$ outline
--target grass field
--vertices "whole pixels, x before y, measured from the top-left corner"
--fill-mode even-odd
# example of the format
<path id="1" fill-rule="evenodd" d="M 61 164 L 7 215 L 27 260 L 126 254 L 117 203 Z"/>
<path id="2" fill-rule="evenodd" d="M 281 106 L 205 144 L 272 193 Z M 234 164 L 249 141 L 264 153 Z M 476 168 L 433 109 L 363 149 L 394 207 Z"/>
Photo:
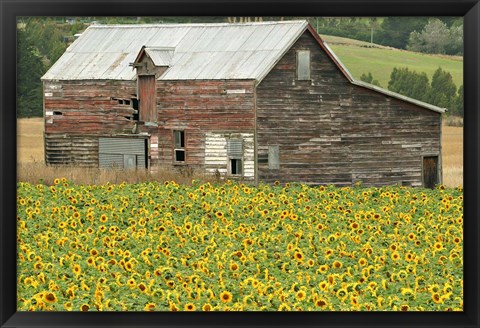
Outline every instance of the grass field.
<path id="1" fill-rule="evenodd" d="M 408 67 L 409 70 L 426 73 L 430 81 L 434 71 L 440 67 L 444 70 L 451 73 L 453 80 L 457 87 L 463 85 L 463 57 L 455 56 L 430 55 L 395 49 L 376 45 L 371 48 L 369 43 L 345 38 L 326 36 L 322 36 L 342 62 L 356 79 L 360 79 L 361 74 L 371 72 L 374 78 L 378 80 L 383 88 L 387 88 L 391 73 L 394 67 Z"/>
<path id="2" fill-rule="evenodd" d="M 51 183 L 54 179 L 60 175 L 58 169 L 44 166 L 43 123 L 43 118 L 30 118 L 17 120 L 17 135 L 18 169 L 19 179 L 36 183 L 40 177 L 47 183 Z M 443 129 L 442 150 L 444 183 L 446 186 L 455 187 L 463 184 L 463 128 L 444 126 Z M 127 174 L 123 174 L 120 172 L 103 172 L 99 175 L 89 171 L 78 169 L 69 169 L 68 172 L 62 172 L 62 176 L 66 177 L 73 181 L 88 183 L 88 181 L 81 181 L 88 178 L 91 184 L 92 177 L 96 177 L 100 183 L 107 181 L 115 182 L 123 179 L 128 182 L 136 182 L 141 181 L 147 178 L 156 178 L 143 173 L 137 173 L 137 175 Z M 167 172 L 160 172 L 159 174 L 168 180 L 174 177 Z M 180 182 L 192 180 L 186 177 Z"/>

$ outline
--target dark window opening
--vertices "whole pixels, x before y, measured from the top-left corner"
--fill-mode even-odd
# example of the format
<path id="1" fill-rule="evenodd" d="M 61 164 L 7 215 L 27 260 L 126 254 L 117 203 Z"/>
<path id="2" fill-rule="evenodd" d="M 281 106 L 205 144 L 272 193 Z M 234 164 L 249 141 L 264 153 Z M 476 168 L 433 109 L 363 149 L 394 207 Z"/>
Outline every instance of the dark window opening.
<path id="1" fill-rule="evenodd" d="M 174 131 L 174 151 L 175 161 L 178 162 L 185 162 L 185 132 L 183 131 Z"/>
<path id="2" fill-rule="evenodd" d="M 229 172 L 233 175 L 241 175 L 242 173 L 242 160 L 240 159 L 230 159 L 230 168 L 231 172 Z"/>
<path id="3" fill-rule="evenodd" d="M 184 150 L 180 150 L 176 149 L 175 152 L 175 161 L 180 162 L 184 162 L 185 160 L 185 152 Z"/>
<path id="4" fill-rule="evenodd" d="M 59 111 L 53 111 L 53 115 L 63 115 L 63 113 Z"/>
<path id="5" fill-rule="evenodd" d="M 133 116 L 133 120 L 138 121 L 139 119 L 139 103 L 137 98 L 132 98 L 131 101 L 132 107 L 134 110 Z"/>

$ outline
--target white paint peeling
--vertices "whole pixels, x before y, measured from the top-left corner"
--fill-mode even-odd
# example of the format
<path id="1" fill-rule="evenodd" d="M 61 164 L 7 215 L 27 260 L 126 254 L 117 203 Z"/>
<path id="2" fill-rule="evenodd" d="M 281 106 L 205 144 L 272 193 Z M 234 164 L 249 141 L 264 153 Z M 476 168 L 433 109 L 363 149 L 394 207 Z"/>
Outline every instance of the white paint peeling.
<path id="1" fill-rule="evenodd" d="M 254 178 L 254 141 L 253 134 L 249 133 L 234 134 L 228 133 L 223 134 L 213 133 L 206 133 L 205 138 L 205 166 L 207 172 L 212 173 L 219 172 L 223 174 L 227 173 L 229 159 L 227 149 L 227 140 L 232 138 L 236 139 L 243 138 L 243 176 L 246 178 Z"/>
<path id="2" fill-rule="evenodd" d="M 44 96 L 45 94 L 45 97 L 52 97 L 53 95 L 53 93 L 49 92 L 45 92 Z"/>
<path id="3" fill-rule="evenodd" d="M 229 94 L 244 94 L 246 93 L 246 89 L 229 89 L 231 90 L 226 90 L 226 93 Z"/>

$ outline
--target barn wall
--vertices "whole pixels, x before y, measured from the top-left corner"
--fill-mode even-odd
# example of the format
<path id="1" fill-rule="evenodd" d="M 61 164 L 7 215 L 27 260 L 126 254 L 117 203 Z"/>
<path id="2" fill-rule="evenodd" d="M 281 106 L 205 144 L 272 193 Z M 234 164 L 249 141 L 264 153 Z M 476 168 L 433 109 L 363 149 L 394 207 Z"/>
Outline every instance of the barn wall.
<path id="1" fill-rule="evenodd" d="M 259 179 L 265 181 L 300 181 L 309 183 L 347 185 L 360 181 L 367 185 L 401 184 L 410 185 L 422 185 L 422 155 L 440 155 L 440 135 L 441 123 L 440 114 L 358 86 L 351 84 L 322 49 L 310 33 L 306 31 L 257 87 L 257 129 L 258 169 Z M 311 49 L 311 81 L 296 81 L 296 50 Z M 272 169 L 272 158 L 267 157 L 273 146 L 279 146 L 279 169 Z"/>
<path id="2" fill-rule="evenodd" d="M 45 129 L 45 155 L 47 164 L 72 164 L 86 166 L 98 166 L 98 136 L 105 136 L 117 134 L 131 134 L 135 124 L 133 120 L 133 109 L 131 104 L 120 103 L 119 99 L 129 100 L 136 91 L 136 81 L 44 81 L 44 107 Z"/>
<path id="3" fill-rule="evenodd" d="M 225 139 L 237 134 L 245 134 L 248 138 L 252 138 L 254 131 L 254 86 L 253 81 L 244 80 L 226 81 L 222 80 L 216 81 L 210 80 L 208 81 L 157 81 L 157 90 L 158 125 L 156 139 L 159 148 L 151 148 L 152 165 L 167 167 L 180 168 L 186 166 L 206 172 L 205 162 L 206 150 L 206 135 L 217 135 Z M 184 165 L 175 164 L 173 160 L 173 130 L 185 130 L 185 141 L 186 161 Z M 221 173 L 226 169 L 225 165 L 227 161 L 223 147 L 216 155 L 215 148 L 209 150 L 208 156 L 217 158 L 218 162 L 209 161 L 207 172 L 214 172 L 217 168 Z"/>

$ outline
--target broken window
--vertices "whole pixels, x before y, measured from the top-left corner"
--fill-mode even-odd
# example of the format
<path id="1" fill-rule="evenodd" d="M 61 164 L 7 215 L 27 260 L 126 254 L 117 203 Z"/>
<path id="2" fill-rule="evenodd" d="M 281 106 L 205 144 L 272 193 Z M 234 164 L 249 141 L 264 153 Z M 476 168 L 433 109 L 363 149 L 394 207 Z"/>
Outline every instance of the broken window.
<path id="1" fill-rule="evenodd" d="M 178 131 L 174 131 L 174 161 L 177 162 L 185 162 L 185 133 L 184 131 L 180 131 L 176 130 Z"/>
<path id="2" fill-rule="evenodd" d="M 308 50 L 300 50 L 298 51 L 297 52 L 297 79 L 300 80 L 310 80 L 310 51 Z"/>
<path id="3" fill-rule="evenodd" d="M 243 169 L 242 171 L 243 161 L 243 139 L 229 139 L 227 142 L 228 167 L 229 174 L 234 175 L 242 175 Z"/>

